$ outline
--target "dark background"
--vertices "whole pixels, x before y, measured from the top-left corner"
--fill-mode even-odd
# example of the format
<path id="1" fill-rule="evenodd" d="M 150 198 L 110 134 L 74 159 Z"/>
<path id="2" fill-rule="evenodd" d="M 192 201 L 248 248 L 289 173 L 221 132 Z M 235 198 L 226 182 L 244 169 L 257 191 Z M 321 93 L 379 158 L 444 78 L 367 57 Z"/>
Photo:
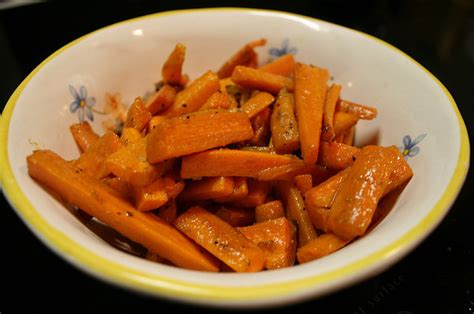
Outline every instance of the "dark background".
<path id="1" fill-rule="evenodd" d="M 389 270 L 376 277 L 323 298 L 287 307 L 271 310 L 276 312 L 301 313 L 474 313 L 474 283 L 473 222 L 473 178 L 468 176 L 466 183 L 451 211 L 438 228 L 419 247 Z M 474 2 L 470 0 L 436 1 L 420 0 L 388 1 L 370 1 L 315 0 L 309 1 L 254 2 L 250 1 L 224 2 L 232 6 L 257 7 L 287 11 L 311 16 L 347 26 L 376 36 L 400 48 L 421 63 L 443 82 L 453 95 L 469 129 L 474 121 L 473 99 L 474 79 Z M 139 313 L 152 312 L 209 313 L 215 310 L 191 307 L 141 296 L 104 283 L 88 276 L 66 263 L 38 241 L 19 219 L 0 193 L 0 228 L 2 245 L 0 259 L 0 313 L 101 312 L 128 312 Z M 2 109 L 13 90 L 44 58 L 75 38 L 112 23 L 146 14 L 167 10 L 184 8 L 222 6 L 222 2 L 201 2 L 197 4 L 184 1 L 128 1 L 96 3 L 81 1 L 39 3 L 0 11 L 0 109 Z"/>

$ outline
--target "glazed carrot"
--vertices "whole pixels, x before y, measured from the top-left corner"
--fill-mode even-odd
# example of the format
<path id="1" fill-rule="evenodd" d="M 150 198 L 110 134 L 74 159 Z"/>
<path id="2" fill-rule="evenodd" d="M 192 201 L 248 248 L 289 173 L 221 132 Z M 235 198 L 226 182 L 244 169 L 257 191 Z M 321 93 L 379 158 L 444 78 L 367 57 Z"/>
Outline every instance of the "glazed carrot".
<path id="1" fill-rule="evenodd" d="M 70 128 L 71 133 L 76 143 L 79 147 L 82 152 L 86 151 L 93 143 L 99 139 L 99 135 L 96 134 L 92 129 L 90 125 L 86 120 L 84 122 L 71 125 Z"/>
<path id="2" fill-rule="evenodd" d="M 151 96 L 147 100 L 145 105 L 151 115 L 155 115 L 167 109 L 174 103 L 176 96 L 176 90 L 171 85 L 165 84 L 157 91 Z"/>
<path id="3" fill-rule="evenodd" d="M 288 154 L 299 149 L 300 141 L 297 122 L 294 111 L 294 101 L 293 94 L 288 93 L 286 89 L 282 89 L 279 93 L 273 109 L 271 120 L 271 125 L 272 143 L 276 152 L 280 154 Z"/>
<path id="4" fill-rule="evenodd" d="M 295 65 L 295 60 L 292 54 L 286 54 L 264 65 L 259 68 L 260 70 L 274 74 L 285 76 L 289 76 L 293 73 Z"/>
<path id="5" fill-rule="evenodd" d="M 220 218 L 232 226 L 235 227 L 245 226 L 253 224 L 255 220 L 255 213 L 253 210 L 238 208 L 231 208 L 222 206 L 215 214 Z"/>
<path id="6" fill-rule="evenodd" d="M 299 63 L 296 64 L 295 71 L 295 106 L 298 124 L 301 151 L 304 162 L 308 164 L 315 164 L 318 158 L 319 144 L 321 131 L 322 119 L 327 90 L 327 83 L 329 76 L 327 70 Z"/>
<path id="7" fill-rule="evenodd" d="M 358 120 L 357 116 L 351 113 L 347 113 L 342 111 L 339 111 L 335 113 L 334 118 L 334 128 L 335 136 L 337 137 L 344 134 L 344 132 L 355 126 L 358 121 Z"/>
<path id="8" fill-rule="evenodd" d="M 200 207 L 192 207 L 175 220 L 174 225 L 182 232 L 234 270 L 238 272 L 253 272 L 261 270 L 264 265 L 265 256 L 262 250 L 244 237 L 242 234 L 217 216 L 212 214 Z"/>
<path id="9" fill-rule="evenodd" d="M 302 194 L 303 195 L 312 188 L 312 175 L 310 174 L 303 174 L 294 177 L 294 181 L 296 186 Z"/>
<path id="10" fill-rule="evenodd" d="M 158 125 L 168 119 L 169 118 L 163 117 L 165 116 L 155 115 L 157 116 L 153 116 L 150 121 L 148 127 L 148 132 L 150 132 L 154 130 Z"/>
<path id="11" fill-rule="evenodd" d="M 304 166 L 301 160 L 293 156 L 285 155 L 279 155 L 263 152 L 243 150 L 223 149 L 215 149 L 183 157 L 181 169 L 181 178 L 189 178 L 227 176 L 258 177 L 260 172 L 269 169 L 287 165 L 296 165 L 300 167 Z"/>
<path id="12" fill-rule="evenodd" d="M 304 174 L 308 174 L 313 173 L 316 169 L 317 165 L 306 165 L 301 159 L 296 162 L 276 167 L 268 168 L 258 172 L 257 179 L 263 181 L 267 181 L 280 180 L 289 181 L 293 180 L 295 176 Z"/>
<path id="13" fill-rule="evenodd" d="M 282 217 L 277 219 L 267 221 L 250 226 L 237 228 L 244 236 L 264 251 L 265 255 L 265 260 L 264 267 L 267 269 L 277 269 L 292 266 L 295 260 L 296 246 L 296 241 L 294 227 L 288 219 Z"/>
<path id="14" fill-rule="evenodd" d="M 185 185 L 184 180 L 181 179 L 179 173 L 180 169 L 178 164 L 176 164 L 169 170 L 163 175 L 163 179 L 164 187 L 169 199 L 173 199 L 177 197 L 184 189 Z"/>
<path id="15" fill-rule="evenodd" d="M 136 129 L 135 128 L 127 127 L 128 128 L 123 128 L 122 133 L 120 137 L 120 142 L 121 142 L 123 146 L 128 146 L 129 144 L 134 142 L 142 138 L 142 136 L 140 132 Z"/>
<path id="16" fill-rule="evenodd" d="M 259 92 L 254 96 L 252 97 L 242 105 L 241 110 L 242 111 L 248 114 L 249 118 L 253 118 L 254 117 L 260 112 L 264 109 L 266 108 L 273 103 L 274 99 L 274 98 L 271 94 L 264 92 Z"/>
<path id="17" fill-rule="evenodd" d="M 133 200 L 132 191 L 132 190 L 129 184 L 120 178 L 118 177 L 107 177 L 102 180 L 103 184 L 104 183 L 114 190 L 120 195 L 122 199 L 129 201 Z"/>
<path id="18" fill-rule="evenodd" d="M 244 65 L 248 66 L 255 62 L 257 55 L 254 50 L 254 48 L 265 45 L 267 40 L 262 38 L 258 40 L 253 41 L 247 44 L 238 51 L 227 61 L 220 68 L 217 73 L 220 78 L 224 78 L 229 77 L 232 73 L 235 67 L 240 65 Z"/>
<path id="19" fill-rule="evenodd" d="M 265 108 L 254 117 L 251 119 L 251 123 L 254 134 L 252 138 L 245 142 L 245 144 L 256 146 L 261 146 L 265 147 L 269 143 L 270 131 L 270 126 L 271 110 L 268 106 L 267 108 Z"/>
<path id="20" fill-rule="evenodd" d="M 334 115 L 336 107 L 337 100 L 338 100 L 341 89 L 341 85 L 336 84 L 332 84 L 328 90 L 324 107 L 323 119 L 321 139 L 325 141 L 333 141 L 335 137 L 334 126 Z"/>
<path id="21" fill-rule="evenodd" d="M 262 91 L 268 92 L 273 94 L 277 94 L 282 88 L 286 88 L 287 90 L 292 91 L 294 87 L 293 80 L 284 76 L 279 75 L 266 72 L 261 70 L 243 66 L 237 66 L 232 73 L 231 79 L 235 83 L 246 88 L 252 89 L 256 89 Z"/>
<path id="22" fill-rule="evenodd" d="M 355 126 L 352 126 L 351 128 L 347 130 L 342 134 L 343 136 L 342 140 L 341 142 L 347 145 L 351 145 L 352 146 L 354 145 L 355 131 Z"/>
<path id="23" fill-rule="evenodd" d="M 271 185 L 267 182 L 263 182 L 251 179 L 248 179 L 248 193 L 246 197 L 240 200 L 233 202 L 232 205 L 236 207 L 253 208 L 262 204 L 266 201 L 267 197 L 271 190 Z"/>
<path id="24" fill-rule="evenodd" d="M 392 168 L 392 158 L 387 149 L 377 146 L 367 146 L 362 149 L 353 165 L 349 170 L 346 179 L 342 182 L 334 199 L 328 219 L 328 228 L 335 234 L 343 239 L 350 240 L 358 236 L 363 235 L 370 224 L 378 202 L 382 196 L 387 185 Z"/>
<path id="25" fill-rule="evenodd" d="M 340 249 L 349 243 L 350 241 L 342 239 L 335 235 L 334 234 L 326 233 L 302 247 L 298 249 L 297 254 L 297 258 L 300 264 L 305 263 L 322 257 L 330 254 Z"/>
<path id="26" fill-rule="evenodd" d="M 201 252 L 200 248 L 170 225 L 158 218 L 153 218 L 134 209 L 131 205 L 108 192 L 107 186 L 92 178 L 77 171 L 78 169 L 51 151 L 36 151 L 31 155 L 27 157 L 28 169 L 30 176 L 60 195 L 65 202 L 78 207 L 90 215 L 95 217 L 131 240 L 136 242 L 153 252 L 169 260 L 176 265 L 184 268 L 207 271 L 218 271 L 216 260 Z"/>
<path id="27" fill-rule="evenodd" d="M 298 247 L 303 246 L 317 237 L 317 235 L 306 210 L 303 198 L 301 194 L 297 188 L 293 186 L 292 182 L 282 182 L 277 182 L 274 186 L 279 197 L 283 202 L 286 207 L 287 216 L 291 220 L 295 220 L 298 226 Z"/>
<path id="28" fill-rule="evenodd" d="M 131 127 L 136 129 L 140 132 L 147 126 L 151 118 L 151 115 L 147 108 L 146 108 L 142 98 L 138 96 L 134 101 L 134 102 L 131 106 L 128 111 L 127 118 L 124 125 L 125 128 Z"/>
<path id="29" fill-rule="evenodd" d="M 339 100 L 337 104 L 336 110 L 351 113 L 355 115 L 360 119 L 367 120 L 371 120 L 377 117 L 377 109 L 375 108 L 362 105 L 354 103 L 349 101 L 343 100 Z"/>
<path id="30" fill-rule="evenodd" d="M 384 190 L 383 197 L 389 193 L 408 181 L 414 175 L 412 170 L 397 147 L 392 146 L 387 148 L 395 157 L 393 161 L 392 171 L 389 178 L 386 189 Z"/>
<path id="31" fill-rule="evenodd" d="M 214 109 L 227 109 L 231 108 L 233 104 L 232 101 L 227 94 L 222 92 L 219 89 L 218 91 L 211 95 L 203 105 L 201 106 L 200 111 Z"/>
<path id="32" fill-rule="evenodd" d="M 183 90 L 177 94 L 173 105 L 163 112 L 161 114 L 171 118 L 196 111 L 206 102 L 209 97 L 219 89 L 219 80 L 216 74 L 210 71 L 208 71 L 189 85 Z"/>
<path id="33" fill-rule="evenodd" d="M 349 169 L 349 168 L 344 170 L 331 177 L 327 180 L 309 190 L 309 191 L 305 193 L 305 201 L 307 208 L 315 208 L 322 207 L 327 208 L 331 207 L 334 197 L 342 182 L 346 179 Z"/>
<path id="34" fill-rule="evenodd" d="M 148 160 L 153 163 L 198 152 L 217 147 L 250 139 L 253 135 L 253 131 L 248 117 L 245 113 L 239 112 L 229 112 L 217 110 L 199 112 L 166 120 L 157 126 L 157 128 L 150 133 L 148 138 L 147 153 Z"/>
<path id="35" fill-rule="evenodd" d="M 330 212 L 330 209 L 322 207 L 309 207 L 308 205 L 307 209 L 309 217 L 314 227 L 325 232 L 328 232 L 327 220 Z"/>
<path id="36" fill-rule="evenodd" d="M 231 79 L 229 76 L 228 78 L 222 79 L 219 80 L 219 91 L 224 94 L 228 96 L 229 100 L 231 101 L 231 105 L 230 108 L 236 108 L 238 107 L 238 103 L 233 95 L 228 91 L 236 90 L 240 89 L 239 88 Z"/>
<path id="37" fill-rule="evenodd" d="M 342 170 L 352 165 L 356 158 L 356 157 L 360 150 L 359 148 L 341 143 L 333 142 L 334 143 L 322 142 L 321 141 L 318 162 L 319 164 L 333 170 Z"/>
<path id="38" fill-rule="evenodd" d="M 229 202 L 241 200 L 245 198 L 248 194 L 248 189 L 247 178 L 243 177 L 234 177 L 234 189 L 232 193 L 228 196 L 213 199 L 217 202 Z"/>
<path id="39" fill-rule="evenodd" d="M 162 163 L 151 165 L 146 159 L 146 152 L 147 138 L 144 137 L 130 144 L 111 155 L 105 160 L 105 165 L 108 170 L 125 181 L 134 186 L 143 187 L 148 185 L 155 181 L 155 179 L 169 169 L 173 165 L 173 161 L 167 161 Z"/>
<path id="40" fill-rule="evenodd" d="M 232 194 L 234 189 L 234 180 L 230 177 L 214 177 L 210 178 L 204 178 L 200 180 L 193 181 L 186 185 L 186 186 L 182 193 L 178 197 L 179 202 L 187 202 L 205 200 L 224 197 L 228 196 Z"/>
<path id="41" fill-rule="evenodd" d="M 165 221 L 170 224 L 174 224 L 173 223 L 177 217 L 177 209 L 176 202 L 173 200 L 163 206 L 159 208 L 159 209 L 157 214 L 159 218 Z"/>
<path id="42" fill-rule="evenodd" d="M 280 200 L 275 200 L 263 204 L 256 207 L 255 210 L 255 219 L 257 223 L 258 223 L 274 219 L 280 218 L 285 216 L 283 205 Z"/>
<path id="43" fill-rule="evenodd" d="M 186 48 L 182 43 L 178 43 L 165 62 L 162 69 L 162 76 L 164 82 L 172 85 L 180 85 L 184 86 L 187 82 L 187 77 L 182 74 L 182 68 L 185 58 Z"/>
<path id="44" fill-rule="evenodd" d="M 169 199 L 165 189 L 165 186 L 162 178 L 159 178 L 152 183 L 146 186 L 142 187 L 133 186 L 133 192 L 135 203 L 135 208 L 142 212 L 153 210 L 158 208 L 162 206 L 167 203 Z"/>
<path id="45" fill-rule="evenodd" d="M 122 145 L 119 139 L 115 133 L 108 131 L 91 145 L 77 160 L 73 161 L 73 164 L 81 171 L 97 179 L 101 179 L 105 177 L 110 174 L 110 170 L 107 169 L 104 162 L 110 155 L 121 149 Z"/>

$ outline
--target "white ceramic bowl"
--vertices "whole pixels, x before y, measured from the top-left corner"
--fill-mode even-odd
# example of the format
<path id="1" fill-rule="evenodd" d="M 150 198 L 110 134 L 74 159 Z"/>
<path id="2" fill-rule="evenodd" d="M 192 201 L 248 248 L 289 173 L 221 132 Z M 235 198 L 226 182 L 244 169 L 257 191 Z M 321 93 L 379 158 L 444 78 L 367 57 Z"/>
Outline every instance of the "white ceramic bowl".
<path id="1" fill-rule="evenodd" d="M 465 126 L 454 101 L 442 84 L 422 66 L 399 50 L 380 40 L 362 33 L 319 20 L 287 13 L 242 9 L 202 9 L 160 13 L 115 24 L 82 37 L 60 49 L 38 66 L 15 91 L 4 110 L 0 132 L 0 175 L 4 193 L 17 213 L 42 241 L 63 258 L 90 274 L 112 283 L 156 296 L 211 306 L 245 307 L 274 306 L 322 295 L 379 273 L 407 254 L 438 225 L 457 196 L 468 170 L 469 144 Z M 298 60 L 328 68 L 335 81 L 343 84 L 342 97 L 358 102 L 377 106 L 380 114 L 375 121 L 358 123 L 357 142 L 364 143 L 376 137 L 380 144 L 404 146 L 408 161 L 415 175 L 387 217 L 370 233 L 344 249 L 322 259 L 287 269 L 250 274 L 221 273 L 215 274 L 186 270 L 150 262 L 121 252 L 108 245 L 85 227 L 28 176 L 25 158 L 37 145 L 57 151 L 66 158 L 74 158 L 79 154 L 67 128 L 78 119 L 77 113 L 71 113 L 69 106 L 74 99 L 69 90 L 69 85 L 78 91 L 83 85 L 89 97 L 95 97 L 98 111 L 104 105 L 106 92 L 119 91 L 127 104 L 135 97 L 152 90 L 160 75 L 161 66 L 167 55 L 178 41 L 188 47 L 185 70 L 192 78 L 209 69 L 217 69 L 226 58 L 245 43 L 260 37 L 268 38 L 267 46 L 259 50 L 263 61 L 289 51 L 294 52 Z M 104 118 L 96 114 L 93 128 L 101 132 L 100 120 Z"/>

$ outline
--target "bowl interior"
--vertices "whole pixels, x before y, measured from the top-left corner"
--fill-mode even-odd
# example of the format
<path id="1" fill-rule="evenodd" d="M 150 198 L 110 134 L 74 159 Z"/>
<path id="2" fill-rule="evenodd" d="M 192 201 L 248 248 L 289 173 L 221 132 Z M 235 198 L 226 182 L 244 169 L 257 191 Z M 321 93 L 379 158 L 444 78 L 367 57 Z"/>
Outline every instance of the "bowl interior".
<path id="1" fill-rule="evenodd" d="M 449 97 L 439 84 L 422 68 L 398 51 L 379 41 L 357 32 L 322 21 L 272 12 L 245 10 L 200 10 L 157 15 L 121 23 L 94 33 L 74 42 L 49 59 L 28 81 L 15 103 L 8 126 L 8 160 L 14 179 L 36 212 L 49 228 L 71 240 L 74 246 L 64 250 L 51 243 L 62 255 L 84 268 L 90 268 L 75 252 L 75 246 L 125 269 L 132 270 L 154 281 L 147 284 L 163 286 L 160 280 L 171 280 L 177 284 L 186 283 L 186 288 L 204 285 L 227 287 L 257 286 L 298 281 L 304 278 L 320 278 L 294 287 L 293 294 L 320 293 L 384 267 L 430 230 L 448 209 L 443 207 L 435 217 L 432 212 L 449 184 L 457 166 L 461 144 L 460 126 Z M 93 234 L 27 175 L 25 158 L 36 147 L 51 149 L 70 159 L 77 157 L 78 151 L 69 133 L 69 126 L 78 120 L 77 112 L 71 114 L 69 106 L 74 99 L 70 92 L 70 85 L 77 91 L 83 86 L 88 96 L 96 99 L 95 109 L 100 110 L 105 104 L 105 94 L 119 92 L 125 104 L 130 104 L 135 96 L 142 96 L 151 91 L 161 75 L 161 65 L 176 43 L 181 42 L 187 46 L 185 70 L 193 79 L 208 69 L 216 70 L 234 52 L 246 42 L 262 37 L 269 39 L 267 45 L 259 50 L 260 62 L 264 63 L 280 54 L 292 52 L 299 61 L 327 68 L 335 82 L 342 84 L 342 98 L 377 107 L 379 114 L 376 120 L 358 123 L 356 141 L 361 145 L 374 142 L 384 145 L 395 145 L 407 150 L 407 159 L 414 172 L 414 177 L 399 197 L 389 214 L 372 232 L 338 252 L 314 262 L 286 269 L 252 274 L 211 274 L 185 270 L 153 263 L 118 251 Z M 96 113 L 91 123 L 96 131 L 102 133 L 101 122 L 109 118 Z M 406 237 L 417 228 L 421 228 L 418 237 Z M 157 294 L 165 294 L 174 289 L 165 287 Z M 210 296 L 208 302 L 224 302 Z M 176 298 L 187 298 L 188 294 L 184 293 Z M 97 274 L 100 269 L 87 269 Z M 47 240 L 48 236 L 40 233 L 40 237 Z M 27 223 L 34 224 L 22 214 Z M 107 278 L 113 281 L 126 282 L 122 280 Z"/>

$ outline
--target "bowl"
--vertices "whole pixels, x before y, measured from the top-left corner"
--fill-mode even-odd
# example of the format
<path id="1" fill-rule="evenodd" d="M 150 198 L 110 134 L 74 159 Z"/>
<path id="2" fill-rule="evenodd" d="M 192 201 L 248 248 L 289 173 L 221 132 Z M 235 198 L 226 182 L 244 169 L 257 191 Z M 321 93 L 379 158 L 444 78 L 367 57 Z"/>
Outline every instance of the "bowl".
<path id="1" fill-rule="evenodd" d="M 372 36 L 327 22 L 299 15 L 272 11 L 227 8 L 176 11 L 153 14 L 109 26 L 75 40 L 48 57 L 21 83 L 9 100 L 3 113 L 0 130 L 0 174 L 3 191 L 13 208 L 38 238 L 61 257 L 89 274 L 111 283 L 155 296 L 202 305 L 241 308 L 281 305 L 323 295 L 375 275 L 399 260 L 417 245 L 440 223 L 454 201 L 465 179 L 469 161 L 469 143 L 465 125 L 453 99 L 444 86 L 422 66 L 398 49 Z M 247 274 L 198 272 L 155 263 L 122 252 L 109 245 L 90 230 L 28 176 L 25 157 L 38 147 L 52 149 L 67 159 L 77 157 L 78 151 L 67 129 L 81 117 L 81 109 L 71 113 L 74 90 L 80 95 L 95 98 L 94 112 L 81 118 L 88 119 L 97 132 L 101 132 L 101 124 L 108 118 L 98 113 L 105 104 L 105 93 L 120 92 L 124 103 L 131 103 L 134 97 L 152 91 L 165 58 L 178 41 L 187 45 L 185 71 L 193 78 L 209 69 L 216 69 L 235 51 L 248 41 L 262 37 L 268 38 L 267 46 L 258 50 L 263 62 L 289 52 L 294 53 L 297 59 L 329 69 L 334 81 L 343 85 L 342 97 L 378 107 L 379 116 L 374 121 L 358 123 L 356 141 L 359 145 L 375 141 L 382 145 L 398 145 L 414 172 L 414 177 L 399 196 L 388 215 L 367 235 L 334 254 L 306 264 L 284 269 Z"/>

